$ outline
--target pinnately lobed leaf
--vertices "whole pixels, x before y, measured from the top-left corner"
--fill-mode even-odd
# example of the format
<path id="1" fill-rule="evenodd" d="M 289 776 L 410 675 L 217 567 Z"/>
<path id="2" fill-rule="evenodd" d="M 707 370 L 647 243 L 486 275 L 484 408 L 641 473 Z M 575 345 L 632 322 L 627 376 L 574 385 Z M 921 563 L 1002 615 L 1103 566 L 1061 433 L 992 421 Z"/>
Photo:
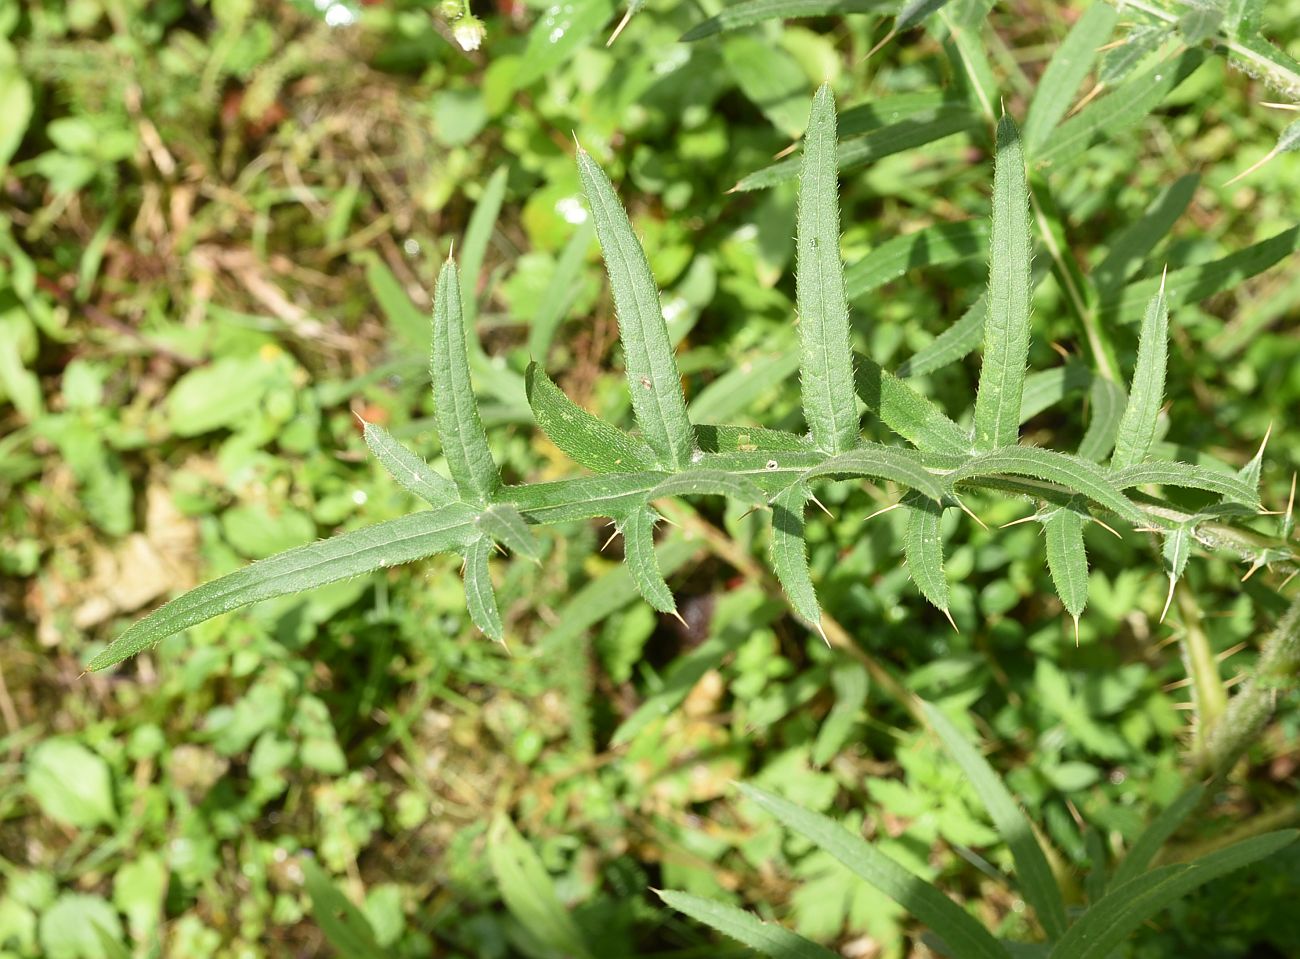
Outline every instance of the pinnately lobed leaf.
<path id="1" fill-rule="evenodd" d="M 947 615 L 949 608 L 949 590 L 943 567 L 943 544 L 940 526 L 944 509 L 935 503 L 913 496 L 904 499 L 907 512 L 907 524 L 904 540 L 904 551 L 909 575 L 926 600 Z"/>
<path id="2" fill-rule="evenodd" d="M 773 568 L 796 614 L 810 624 L 820 629 L 821 612 L 810 576 L 805 535 L 804 512 L 810 493 L 803 484 L 794 483 L 772 500 L 772 544 L 771 548 Z"/>
<path id="3" fill-rule="evenodd" d="M 803 474 L 804 481 L 827 476 L 865 476 L 892 481 L 917 492 L 937 502 L 944 495 L 945 487 L 941 479 L 925 467 L 920 457 L 914 451 L 872 443 L 830 458 Z"/>
<path id="4" fill-rule="evenodd" d="M 1110 475 L 1096 464 L 1064 453 L 1032 447 L 1017 446 L 978 455 L 952 470 L 948 475 L 956 484 L 965 479 L 1002 473 L 1027 477 L 1059 485 L 1068 491 L 1097 503 L 1135 525 L 1144 525 L 1144 517 L 1134 504 L 1125 497 Z"/>
<path id="5" fill-rule="evenodd" d="M 476 519 L 476 525 L 495 542 L 509 549 L 516 554 L 534 562 L 539 562 L 541 558 L 540 544 L 532 530 L 515 507 L 506 503 L 497 503 L 486 508 Z"/>
<path id="6" fill-rule="evenodd" d="M 492 549 L 491 540 L 486 536 L 479 536 L 469 542 L 465 548 L 464 585 L 467 609 L 471 619 L 482 632 L 497 642 L 504 641 L 504 630 L 491 581 L 488 559 Z"/>
<path id="7" fill-rule="evenodd" d="M 1052 512 L 1043 522 L 1046 533 L 1046 547 L 1049 570 L 1058 594 L 1067 611 L 1076 623 L 1086 607 L 1088 592 L 1088 571 L 1086 551 L 1082 533 L 1083 519 L 1080 514 L 1069 508 L 1061 508 Z"/>
<path id="8" fill-rule="evenodd" d="M 796 293 L 801 345 L 801 374 L 804 413 L 815 444 L 827 452 L 842 453 L 858 443 L 858 427 L 847 304 L 839 245 L 840 226 L 836 158 L 836 122 L 834 100 L 828 84 L 823 85 L 814 97 L 806 132 L 799 192 Z"/>
<path id="9" fill-rule="evenodd" d="M 1163 399 L 1166 374 L 1168 345 L 1168 312 L 1163 285 L 1148 305 L 1141 328 L 1137 359 L 1127 405 L 1120 421 L 1111 466 L 1117 470 L 1140 464 L 1145 460 L 1155 439 L 1160 409 Z"/>
<path id="10" fill-rule="evenodd" d="M 370 451 L 400 486 L 435 508 L 445 506 L 459 500 L 454 484 L 435 471 L 422 459 L 398 441 L 383 427 L 362 419 L 364 439 Z"/>
<path id="11" fill-rule="evenodd" d="M 641 595 L 654 608 L 660 612 L 676 614 L 676 605 L 670 589 L 664 579 L 655 556 L 653 530 L 657 515 L 648 505 L 639 507 L 622 519 L 618 525 L 624 539 L 624 552 L 626 564 Z"/>
<path id="12" fill-rule="evenodd" d="M 802 836 L 844 864 L 849 870 L 898 903 L 943 939 L 950 954 L 965 959 L 1009 959 L 1007 952 L 980 923 L 936 888 L 828 817 L 805 809 L 777 795 L 742 783 L 739 788 L 748 797 L 794 832 Z"/>
<path id="13" fill-rule="evenodd" d="M 435 404 L 435 417 L 450 473 L 463 499 L 482 505 L 490 501 L 500 484 L 500 477 L 488 445 L 470 378 L 460 286 L 454 261 L 448 260 L 442 268 L 435 289 L 431 374 Z"/>
<path id="14" fill-rule="evenodd" d="M 1016 445 L 1030 338 L 1030 314 L 1032 291 L 1029 204 L 1023 153 L 1015 123 L 1005 115 L 998 124 L 995 170 L 987 313 L 984 324 L 984 350 L 975 408 L 974 443 L 978 451 Z"/>
<path id="15" fill-rule="evenodd" d="M 837 954 L 773 922 L 761 921 L 751 914 L 735 907 L 686 893 L 673 891 L 659 891 L 658 895 L 668 906 L 714 929 L 771 959 L 837 959 Z"/>
<path id="16" fill-rule="evenodd" d="M 578 149 L 579 174 L 594 219 L 615 302 L 633 408 L 644 439 L 664 466 L 679 470 L 689 465 L 696 444 L 687 412 L 681 382 L 655 282 L 643 250 L 606 174 L 584 149 Z"/>

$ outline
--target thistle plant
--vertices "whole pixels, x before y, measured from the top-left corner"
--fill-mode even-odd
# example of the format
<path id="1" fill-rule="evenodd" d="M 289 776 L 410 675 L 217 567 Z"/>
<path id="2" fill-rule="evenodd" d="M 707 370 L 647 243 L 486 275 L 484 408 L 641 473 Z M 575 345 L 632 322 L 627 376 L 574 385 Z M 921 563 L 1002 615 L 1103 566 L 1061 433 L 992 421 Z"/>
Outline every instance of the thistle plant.
<path id="1" fill-rule="evenodd" d="M 807 561 L 804 512 L 819 483 L 864 478 L 893 484 L 908 521 L 904 547 L 909 575 L 927 600 L 951 619 L 943 563 L 942 518 L 948 509 L 968 510 L 962 496 L 973 490 L 999 491 L 1029 501 L 1046 532 L 1048 565 L 1063 606 L 1076 623 L 1087 603 L 1087 558 L 1082 531 L 1088 523 L 1119 524 L 1165 536 L 1171 582 L 1180 575 L 1193 539 L 1212 545 L 1244 543 L 1257 551 L 1259 535 L 1240 523 L 1258 513 L 1259 456 L 1237 474 L 1152 456 L 1165 375 L 1169 293 L 1163 280 L 1152 293 L 1141 318 L 1141 344 L 1128 400 L 1100 425 L 1107 434 L 1089 456 L 1019 444 L 1019 425 L 1025 417 L 1033 283 L 1029 188 L 1020 133 L 1006 115 L 997 123 L 989 279 L 982 312 L 983 361 L 970 425 L 960 424 L 898 376 L 853 351 L 845 274 L 839 251 L 836 112 L 830 88 L 823 85 L 813 100 L 800 163 L 797 298 L 802 405 L 808 433 L 692 422 L 650 265 L 608 178 L 593 158 L 579 147 L 576 161 L 605 260 L 618 318 L 637 432 L 631 435 L 571 402 L 536 363 L 527 369 L 527 398 L 540 429 L 588 475 L 552 482 L 504 485 L 490 450 L 471 381 L 471 331 L 464 319 L 458 268 L 450 258 L 440 272 L 434 298 L 431 369 L 438 431 L 450 476 L 443 476 L 376 424 L 364 423 L 365 443 L 397 482 L 431 508 L 279 554 L 189 591 L 130 627 L 89 663 L 92 670 L 110 666 L 194 624 L 245 605 L 449 551 L 463 558 L 467 612 L 484 634 L 502 641 L 504 630 L 488 566 L 497 548 L 535 560 L 542 554 L 536 527 L 599 517 L 611 518 L 624 540 L 624 559 L 643 598 L 661 613 L 676 614 L 675 601 L 657 563 L 653 540 L 660 500 L 683 496 L 723 496 L 771 514 L 771 564 L 796 615 L 817 630 L 823 618 Z M 1208 493 L 1211 502 L 1192 514 L 1152 494 L 1159 487 L 1184 487 Z M 859 399 L 905 444 L 889 445 L 862 439 Z M 1277 560 L 1290 558 L 1284 537 L 1273 548 Z M 1114 449 L 1106 466 L 1096 451 Z"/>

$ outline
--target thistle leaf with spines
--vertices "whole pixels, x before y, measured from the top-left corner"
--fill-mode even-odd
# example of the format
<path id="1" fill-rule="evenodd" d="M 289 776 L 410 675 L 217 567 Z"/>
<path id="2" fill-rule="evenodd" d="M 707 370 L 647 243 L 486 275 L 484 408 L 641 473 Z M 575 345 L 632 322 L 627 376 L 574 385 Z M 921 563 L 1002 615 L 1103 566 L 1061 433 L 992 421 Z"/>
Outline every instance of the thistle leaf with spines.
<path id="1" fill-rule="evenodd" d="M 827 83 L 815 95 L 807 126 L 799 190 L 796 291 L 801 351 L 801 379 L 804 414 L 816 446 L 830 453 L 840 453 L 852 448 L 859 440 L 848 311 L 839 246 L 840 225 L 836 155 L 836 121 L 834 99 Z"/>
<path id="2" fill-rule="evenodd" d="M 615 302 L 633 408 L 643 438 L 664 466 L 679 470 L 689 465 L 696 443 L 687 413 L 682 384 L 660 302 L 659 293 L 643 249 L 606 174 L 585 150 L 578 148 L 579 176 L 594 219 Z"/>
<path id="3" fill-rule="evenodd" d="M 532 530 L 515 507 L 507 503 L 495 503 L 487 508 L 476 517 L 475 523 L 491 540 L 509 549 L 514 553 L 534 562 L 541 562 L 541 546 Z"/>
<path id="4" fill-rule="evenodd" d="M 914 490 L 937 503 L 945 495 L 946 487 L 942 479 L 924 465 L 924 461 L 913 451 L 871 443 L 830 458 L 804 473 L 802 479 L 806 481 L 821 477 L 867 476 L 895 482 L 906 488 Z"/>
<path id="5" fill-rule="evenodd" d="M 658 461 L 650 447 L 586 411 L 570 400 L 536 363 L 529 363 L 525 376 L 528 401 L 537 424 L 558 448 L 577 463 L 596 472 L 632 472 L 655 469 Z"/>
<path id="6" fill-rule="evenodd" d="M 1026 477 L 1056 484 L 1103 507 L 1135 525 L 1143 525 L 1143 515 L 1122 492 L 1108 472 L 1085 459 L 1054 451 L 1034 447 L 1016 446 L 977 455 L 948 473 L 949 479 L 955 483 L 968 479 L 1000 473 Z"/>
<path id="7" fill-rule="evenodd" d="M 477 536 L 466 545 L 464 552 L 465 563 L 463 573 L 467 610 L 473 623 L 486 635 L 498 642 L 504 642 L 504 630 L 491 580 L 488 559 L 492 551 L 492 542 L 488 536 Z"/>
<path id="8" fill-rule="evenodd" d="M 975 406 L 974 443 L 978 451 L 1016 445 L 1018 437 L 1019 418 L 1030 340 L 1030 313 L 1032 296 L 1029 197 L 1023 153 L 1015 123 L 1005 114 L 998 123 L 993 198 L 993 223 L 990 244 L 990 260 L 987 311 L 984 323 L 984 351 Z"/>
<path id="9" fill-rule="evenodd" d="M 1058 595 L 1067 611 L 1077 625 L 1087 603 L 1088 593 L 1088 567 L 1086 549 L 1083 538 L 1083 517 L 1071 508 L 1059 508 L 1048 514 L 1043 521 L 1046 537 L 1046 548 L 1049 570 Z"/>
<path id="10" fill-rule="evenodd" d="M 365 420 L 358 416 L 363 426 L 363 436 L 369 450 L 399 485 L 404 489 L 436 508 L 448 505 L 458 501 L 458 493 L 453 483 L 434 470 L 428 463 L 397 440 L 383 427 Z"/>
<path id="11" fill-rule="evenodd" d="M 809 570 L 804 520 L 804 511 L 811 494 L 803 484 L 795 483 L 772 500 L 772 562 L 773 568 L 796 614 L 820 631 L 821 613 Z"/>
<path id="12" fill-rule="evenodd" d="M 1111 478 L 1120 489 L 1146 485 L 1159 485 L 1201 490 L 1257 509 L 1260 504 L 1257 488 L 1238 475 L 1204 467 L 1175 461 L 1149 461 L 1111 472 Z"/>
<path id="13" fill-rule="evenodd" d="M 907 525 L 904 537 L 904 552 L 909 576 L 925 599 L 951 619 L 949 608 L 949 589 L 943 566 L 943 544 L 941 526 L 944 509 L 939 505 L 916 496 L 908 496 L 903 501 L 907 514 Z"/>
<path id="14" fill-rule="evenodd" d="M 1168 348 L 1168 310 L 1163 284 L 1148 306 L 1141 328 L 1136 365 L 1126 407 L 1119 423 L 1115 447 L 1111 462 L 1112 469 L 1119 470 L 1144 462 L 1155 439 L 1165 386 Z"/>
<path id="15" fill-rule="evenodd" d="M 625 561 L 638 591 L 646 601 L 659 612 L 676 615 L 677 609 L 672 593 L 664 579 L 655 556 L 653 530 L 658 516 L 650 506 L 641 506 L 618 521 L 618 527 L 623 536 Z"/>
<path id="16" fill-rule="evenodd" d="M 500 484 L 500 476 L 486 439 L 470 377 L 460 286 L 455 263 L 449 259 L 441 269 L 435 290 L 431 374 L 435 404 L 435 419 L 450 473 L 464 500 L 480 505 L 490 503 Z"/>

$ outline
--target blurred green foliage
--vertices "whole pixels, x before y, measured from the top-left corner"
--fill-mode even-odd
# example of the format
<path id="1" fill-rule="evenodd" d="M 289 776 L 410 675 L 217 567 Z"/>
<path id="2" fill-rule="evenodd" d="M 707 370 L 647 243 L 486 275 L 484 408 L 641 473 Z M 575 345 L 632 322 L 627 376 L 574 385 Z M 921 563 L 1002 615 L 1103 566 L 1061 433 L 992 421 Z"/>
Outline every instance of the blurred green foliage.
<path id="1" fill-rule="evenodd" d="M 366 456 L 354 409 L 434 460 L 426 353 L 433 276 L 451 248 L 481 256 L 472 296 L 485 355 L 472 366 L 494 455 L 511 481 L 566 475 L 565 458 L 534 429 L 519 377 L 532 351 L 582 405 L 617 423 L 630 420 L 612 316 L 573 161 L 571 131 L 619 183 L 659 285 L 692 405 L 801 431 L 793 367 L 776 369 L 794 314 L 794 182 L 728 195 L 801 134 L 812 89 L 828 78 L 849 107 L 935 91 L 971 95 L 952 36 L 916 28 L 866 59 L 890 26 L 884 13 L 773 22 L 680 44 L 719 4 L 646 3 L 609 48 L 613 3 L 474 5 L 487 30 L 481 50 L 466 53 L 430 4 L 0 0 L 0 875 L 0 956 L 94 959 L 122 954 L 228 957 L 332 954 L 324 936 L 361 936 L 349 954 L 487 956 L 613 955 L 725 953 L 708 932 L 659 904 L 651 885 L 742 905 L 856 956 L 922 955 L 912 921 L 824 853 L 781 833 L 729 784 L 740 778 L 856 827 L 1005 936 L 1029 932 L 1023 902 L 1000 881 L 1011 863 L 959 772 L 891 696 L 795 622 L 773 586 L 744 563 L 762 545 L 759 521 L 736 507 L 681 514 L 659 550 L 687 627 L 647 609 L 592 523 L 548 539 L 545 563 L 500 566 L 509 652 L 472 629 L 453 559 L 443 558 L 268 603 L 197 627 L 115 674 L 82 676 L 81 663 L 145 609 L 181 589 L 293 545 L 409 512 L 415 501 Z M 899 564 L 903 518 L 846 486 L 823 498 L 836 519 L 809 522 L 810 561 L 824 607 L 911 692 L 973 714 L 991 760 L 1049 839 L 1063 876 L 1080 886 L 1182 790 L 1192 728 L 1177 642 L 1198 634 L 1227 679 L 1248 672 L 1260 635 L 1283 609 L 1274 572 L 1249 577 L 1224 556 L 1194 559 L 1164 625 L 1166 581 L 1152 543 L 1089 528 L 1090 602 L 1078 642 L 1054 595 L 1036 525 L 991 532 L 945 517 L 953 630 L 913 590 Z M 1141 278 L 1223 257 L 1297 224 L 1300 160 L 1288 153 L 1230 187 L 1227 181 L 1273 150 L 1290 119 L 1260 82 L 1210 57 L 1146 119 L 1063 160 L 1048 175 L 1078 263 Z M 1166 423 L 1181 451 L 1241 465 L 1275 423 L 1263 473 L 1264 504 L 1284 509 L 1300 441 L 1285 414 L 1300 405 L 1300 282 L 1292 262 L 1173 313 Z M 992 160 L 976 130 L 951 135 L 862 165 L 841 183 L 845 262 L 920 228 L 988 215 Z M 1300 937 L 1290 902 L 1300 871 L 1294 847 L 1177 905 L 1129 946 L 1132 956 L 1288 955 Z M 982 255 L 901 271 L 855 299 L 857 347 L 890 368 L 935 342 L 985 285 Z M 1203 849 L 1246 825 L 1295 819 L 1298 714 L 1292 692 L 1241 768 L 1176 842 L 1176 851 Z M 1034 80 L 1084 5 L 954 3 L 942 16 L 970 27 L 1008 112 L 1022 117 Z M 1059 276 L 1037 286 L 1031 367 L 1086 353 Z M 1170 239 L 1119 266 L 1105 254 L 1164 195 Z M 1027 439 L 1084 437 L 1090 407 L 1078 395 L 1029 419 Z M 976 386 L 971 359 L 914 379 L 955 415 Z M 1099 68 L 1112 86 L 1145 70 L 1158 45 L 1141 28 Z M 1262 5 L 1263 33 L 1296 56 L 1300 5 Z M 1017 503 L 992 498 L 969 505 L 990 528 L 1021 517 Z M 470 226 L 499 169 L 500 213 Z M 1127 375 L 1137 339 L 1130 328 L 1116 337 Z"/>

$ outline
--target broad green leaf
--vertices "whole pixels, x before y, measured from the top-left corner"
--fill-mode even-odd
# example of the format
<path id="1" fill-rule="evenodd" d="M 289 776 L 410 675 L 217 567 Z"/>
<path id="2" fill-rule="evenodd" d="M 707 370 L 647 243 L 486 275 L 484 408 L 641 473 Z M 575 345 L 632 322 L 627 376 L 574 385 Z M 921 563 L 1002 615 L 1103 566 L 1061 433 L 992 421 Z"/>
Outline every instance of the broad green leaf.
<path id="1" fill-rule="evenodd" d="M 462 244 L 458 247 L 460 254 L 463 316 L 468 327 L 473 328 L 477 317 L 477 289 L 487 248 L 504 199 L 509 169 L 503 165 L 496 170 L 485 185 L 467 225 Z M 478 349 L 478 341 L 472 337 L 468 340 L 471 348 Z"/>
<path id="2" fill-rule="evenodd" d="M 1026 477 L 1057 484 L 1070 492 L 1084 497 L 1136 525 L 1145 525 L 1144 516 L 1124 495 L 1109 474 L 1093 463 L 1064 453 L 1032 447 L 1013 447 L 977 455 L 948 474 L 951 481 L 959 482 L 963 479 L 1002 473 Z"/>
<path id="3" fill-rule="evenodd" d="M 716 495 L 728 497 L 750 504 L 764 504 L 766 500 L 761 490 L 751 481 L 743 476 L 734 475 L 723 471 L 697 468 L 672 475 L 664 479 L 649 491 L 647 499 L 651 500 L 672 496 L 695 495 Z"/>
<path id="4" fill-rule="evenodd" d="M 1148 305 L 1141 329 L 1136 364 L 1127 405 L 1119 424 L 1111 467 L 1117 470 L 1140 464 L 1145 460 L 1155 439 L 1160 409 L 1163 401 L 1168 349 L 1168 309 L 1162 287 Z"/>
<path id="5" fill-rule="evenodd" d="M 1030 312 L 1032 295 L 1029 202 L 1023 155 L 1015 123 L 1006 115 L 998 123 L 993 199 L 993 223 L 990 244 L 990 264 L 987 314 L 984 325 L 984 351 L 975 408 L 974 441 L 977 451 L 1016 445 L 1030 337 Z"/>
<path id="6" fill-rule="evenodd" d="M 1294 829 L 1260 835 L 1207 855 L 1190 864 L 1179 864 L 1160 867 L 1121 885 L 1117 885 L 1068 929 L 1051 953 L 1051 959 L 1106 959 L 1136 928 L 1172 903 L 1219 876 L 1235 871 L 1271 855 L 1294 842 L 1298 834 Z"/>
<path id="7" fill-rule="evenodd" d="M 1094 379 L 1093 371 L 1081 362 L 1067 361 L 1064 365 L 1027 375 L 1022 395 L 1020 419 L 1021 425 L 1066 397 L 1089 389 Z"/>
<path id="8" fill-rule="evenodd" d="M 869 409 L 874 410 L 888 427 L 922 451 L 961 454 L 970 452 L 970 438 L 967 432 L 946 416 L 936 404 L 913 389 L 908 384 L 881 368 L 861 352 L 855 355 L 855 384 L 858 395 Z"/>
<path id="9" fill-rule="evenodd" d="M 1113 450 L 1119 427 L 1127 402 L 1127 395 L 1120 385 L 1102 376 L 1093 376 L 1089 391 L 1090 418 L 1087 430 L 1079 446 L 1078 455 L 1092 462 L 1100 462 Z"/>
<path id="10" fill-rule="evenodd" d="M 724 32 L 739 29 L 771 19 L 788 19 L 867 12 L 889 7 L 892 0 L 743 0 L 743 2 L 729 4 L 721 12 L 691 28 L 679 38 L 683 42 L 691 42 Z"/>
<path id="11" fill-rule="evenodd" d="M 918 455 L 912 451 L 872 443 L 833 457 L 804 473 L 802 479 L 806 481 L 821 477 L 867 476 L 892 481 L 938 502 L 943 496 L 947 488 L 941 478 L 927 469 Z"/>
<path id="12" fill-rule="evenodd" d="M 538 854 L 504 814 L 500 814 L 494 820 L 488 834 L 488 861 L 496 879 L 497 887 L 509 911 L 536 941 L 550 953 L 570 959 L 590 959 L 593 955 L 570 911 L 560 899 L 554 884 Z"/>
<path id="13" fill-rule="evenodd" d="M 735 907 L 681 892 L 657 891 L 657 895 L 669 906 L 758 952 L 773 959 L 837 959 L 837 954 L 774 923 L 762 921 L 751 914 Z"/>
<path id="14" fill-rule="evenodd" d="M 1067 112 L 1079 87 L 1090 71 L 1100 48 L 1107 42 L 1118 19 L 1118 11 L 1108 2 L 1095 2 L 1085 10 L 1056 49 L 1037 84 L 1029 106 L 1022 133 L 1026 149 L 1032 155 L 1038 151 Z"/>
<path id="15" fill-rule="evenodd" d="M 907 525 L 904 538 L 904 552 L 909 576 L 927 601 L 947 615 L 949 608 L 949 595 L 948 584 L 943 568 L 943 544 L 941 532 L 941 523 L 944 510 L 940 505 L 917 497 L 909 497 L 904 500 L 907 517 Z"/>
<path id="16" fill-rule="evenodd" d="M 492 543 L 488 536 L 478 536 L 467 544 L 464 551 L 465 564 L 463 574 L 467 610 L 473 623 L 486 635 L 497 642 L 504 642 L 504 631 L 491 579 L 488 559 L 492 549 Z"/>
<path id="17" fill-rule="evenodd" d="M 908 234 L 891 238 L 875 248 L 869 254 L 845 269 L 846 296 L 851 300 L 855 300 L 914 269 L 930 266 L 949 264 L 985 255 L 988 248 L 989 224 L 982 220 L 966 220 L 929 226 Z"/>
<path id="18" fill-rule="evenodd" d="M 959 319 L 940 334 L 935 340 L 898 366 L 897 377 L 904 378 L 923 376 L 960 360 L 980 347 L 987 311 L 987 294 L 982 294 Z"/>
<path id="19" fill-rule="evenodd" d="M 601 420 L 575 404 L 555 385 L 536 363 L 530 363 L 525 374 L 528 400 L 538 425 L 557 447 L 577 463 L 596 472 L 633 472 L 656 468 L 654 452 L 645 444 Z"/>
<path id="20" fill-rule="evenodd" d="M 1112 479 L 1120 489 L 1149 485 L 1171 486 L 1201 490 L 1217 494 L 1227 499 L 1257 507 L 1259 500 L 1257 489 L 1236 475 L 1218 470 L 1174 461 L 1152 461 L 1135 465 L 1112 473 Z"/>
<path id="21" fill-rule="evenodd" d="M 689 464 L 695 441 L 686 410 L 682 386 L 655 282 L 642 248 L 608 178 L 585 150 L 578 150 L 579 174 L 593 215 L 614 296 L 633 408 L 644 439 L 665 466 L 680 470 Z"/>
<path id="22" fill-rule="evenodd" d="M 448 260 L 442 267 L 435 290 L 431 375 L 434 393 L 436 422 L 451 475 L 463 499 L 482 505 L 490 501 L 500 484 L 500 477 L 487 442 L 470 379 L 466 341 L 466 328 L 462 318 L 460 287 L 454 262 Z"/>
<path id="23" fill-rule="evenodd" d="M 820 630 L 821 613 L 809 571 L 804 522 L 804 510 L 811 493 L 801 484 L 795 483 L 772 500 L 772 565 L 793 609 L 804 621 Z"/>
<path id="24" fill-rule="evenodd" d="M 302 592 L 312 588 L 462 547 L 474 535 L 474 508 L 457 503 L 348 532 L 323 541 L 299 547 L 259 561 L 182 594 L 127 629 L 89 663 L 87 668 L 93 671 L 111 666 L 190 626 L 238 608 L 275 597 Z"/>
<path id="25" fill-rule="evenodd" d="M 1200 804 L 1205 792 L 1205 787 L 1198 783 L 1191 786 L 1177 797 L 1151 822 L 1135 841 L 1127 854 L 1120 863 L 1110 881 L 1109 886 L 1120 886 L 1142 875 L 1166 842 Z"/>
<path id="26" fill-rule="evenodd" d="M 114 823 L 118 818 L 114 802 L 111 770 L 103 757 L 73 739 L 57 737 L 43 740 L 34 746 L 28 755 L 25 779 L 26 791 L 44 814 L 66 828 L 91 830 L 101 825 Z"/>
<path id="27" fill-rule="evenodd" d="M 554 272 L 529 322 L 527 346 L 529 354 L 540 364 L 544 364 L 557 330 L 569 312 L 578 289 L 586 254 L 594 233 L 594 222 L 589 218 L 579 225 L 561 253 Z"/>
<path id="28" fill-rule="evenodd" d="M 812 764 L 817 767 L 824 767 L 844 746 L 866 702 L 869 690 L 869 677 L 866 671 L 860 664 L 853 662 L 843 662 L 836 666 L 831 673 L 831 683 L 835 693 L 834 704 L 819 727 L 812 751 Z"/>
<path id="29" fill-rule="evenodd" d="M 625 563 L 632 576 L 638 590 L 648 603 L 658 611 L 671 614 L 676 613 L 676 605 L 672 594 L 660 571 L 655 557 L 653 530 L 658 515 L 647 505 L 633 511 L 619 522 L 619 529 L 624 538 Z"/>
<path id="30" fill-rule="evenodd" d="M 1067 611 L 1077 624 L 1087 604 L 1088 592 L 1088 570 L 1086 550 L 1083 538 L 1083 519 L 1078 512 L 1068 508 L 1061 508 L 1052 512 L 1043 522 L 1046 534 L 1046 547 L 1049 570 L 1058 595 Z"/>
<path id="31" fill-rule="evenodd" d="M 900 32 L 911 28 L 946 5 L 950 0 L 906 0 L 896 16 L 894 30 Z"/>
<path id="32" fill-rule="evenodd" d="M 1218 293 L 1233 289 L 1243 281 L 1264 271 L 1300 250 L 1300 227 L 1291 227 L 1265 240 L 1214 261 L 1169 271 L 1163 279 L 1168 308 L 1175 309 L 1181 305 L 1198 302 Z M 1162 277 L 1156 276 L 1136 281 L 1123 288 L 1119 295 L 1103 302 L 1099 311 L 1099 318 L 1103 324 L 1125 324 L 1139 322 L 1145 314 L 1146 307 L 1162 285 Z"/>
<path id="33" fill-rule="evenodd" d="M 1181 177 L 1160 193 L 1139 219 L 1131 223 L 1112 238 L 1106 256 L 1091 273 L 1093 282 L 1104 298 L 1118 292 L 1160 241 L 1164 239 L 1189 206 L 1201 181 L 1198 174 L 1189 174 Z M 1103 3 L 1089 9 L 1110 8 Z"/>
<path id="34" fill-rule="evenodd" d="M 980 120 L 963 104 L 959 106 L 946 106 L 927 116 L 920 115 L 880 128 L 861 136 L 845 139 L 839 143 L 836 152 L 836 164 L 842 173 L 877 161 L 881 159 L 958 133 L 976 130 Z M 796 178 L 800 173 L 801 157 L 789 157 L 745 176 L 732 189 L 733 193 L 765 189 Z"/>
<path id="35" fill-rule="evenodd" d="M 456 488 L 450 481 L 435 471 L 421 458 L 398 441 L 384 427 L 363 420 L 363 436 L 368 448 L 380 463 L 400 486 L 435 508 L 445 506 L 458 500 Z"/>
<path id="36" fill-rule="evenodd" d="M 612 0 L 558 0 L 546 8 L 532 26 L 525 46 L 520 56 L 521 65 L 513 79 L 515 89 L 522 89 L 550 76 L 602 30 L 615 10 Z"/>
<path id="37" fill-rule="evenodd" d="M 860 438 L 855 396 L 848 314 L 839 244 L 840 228 L 837 174 L 835 164 L 836 122 L 834 101 L 829 86 L 824 84 L 815 95 L 808 122 L 800 181 L 797 240 L 798 261 L 796 282 L 798 321 L 801 345 L 801 380 L 804 415 L 816 446 L 837 454 L 856 446 Z"/>
<path id="38" fill-rule="evenodd" d="M 828 817 L 802 808 L 776 795 L 742 783 L 739 788 L 745 795 L 779 820 L 789 829 L 809 840 L 845 865 L 853 872 L 899 904 L 943 939 L 948 951 L 962 959 L 1008 959 L 1008 953 L 979 922 L 933 886 Z"/>
<path id="39" fill-rule="evenodd" d="M 1092 103 L 1057 127 L 1035 158 L 1036 163 L 1061 166 L 1088 154 L 1088 148 L 1096 137 L 1111 138 L 1137 124 L 1163 102 L 1165 98 L 1196 70 L 1205 60 L 1205 53 L 1197 48 L 1183 51 L 1175 60 L 1167 60 L 1128 80 L 1107 95 Z"/>
<path id="40" fill-rule="evenodd" d="M 1035 835 L 1029 820 L 993 768 L 957 729 L 937 706 L 923 701 L 922 706 L 928 722 L 977 794 L 1014 859 L 1018 883 L 1026 900 L 1034 909 L 1050 940 L 1057 938 L 1065 931 L 1067 923 L 1064 903 L 1046 856 Z"/>
<path id="41" fill-rule="evenodd" d="M 476 525 L 490 538 L 520 556 L 538 563 L 541 558 L 541 548 L 536 536 L 515 507 L 505 503 L 497 503 L 488 507 L 475 518 Z"/>
<path id="42" fill-rule="evenodd" d="M 386 953 L 378 944 L 372 927 L 363 912 L 338 889 L 330 878 L 313 859 L 303 856 L 300 861 L 304 876 L 304 886 L 311 902 L 311 915 L 321 932 L 338 953 L 351 959 L 384 959 Z"/>

